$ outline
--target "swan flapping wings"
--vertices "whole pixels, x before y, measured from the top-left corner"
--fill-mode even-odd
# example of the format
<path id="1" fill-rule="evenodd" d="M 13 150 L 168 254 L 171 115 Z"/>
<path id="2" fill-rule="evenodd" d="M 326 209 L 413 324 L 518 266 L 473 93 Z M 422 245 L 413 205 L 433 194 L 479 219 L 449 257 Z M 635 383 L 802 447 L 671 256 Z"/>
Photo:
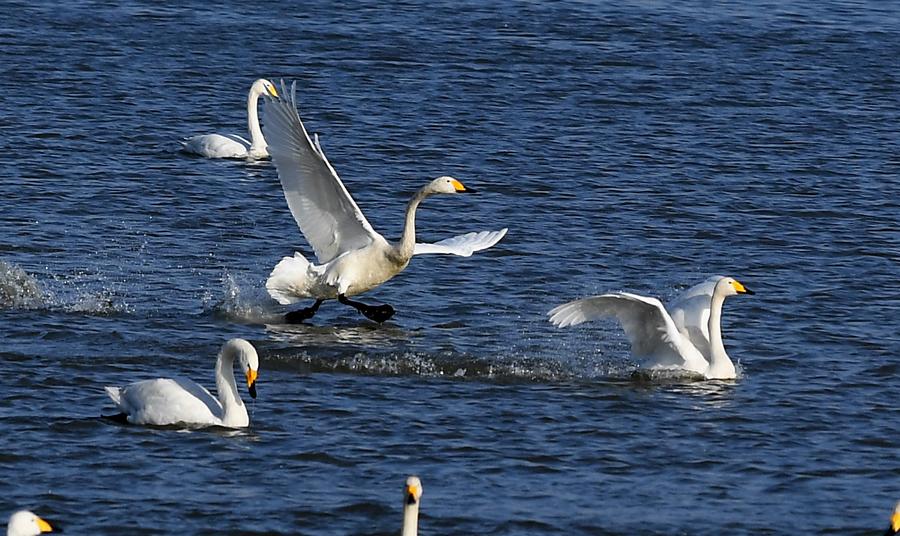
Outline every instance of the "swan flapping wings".
<path id="1" fill-rule="evenodd" d="M 452 254 L 466 257 L 470 256 L 475 252 L 492 247 L 494 245 L 505 236 L 508 230 L 507 227 L 497 231 L 489 231 L 473 232 L 456 236 L 433 243 L 416 243 L 413 255 L 430 254 Z"/>
<path id="2" fill-rule="evenodd" d="M 652 360 L 654 366 L 676 366 L 684 368 L 705 367 L 707 361 L 690 344 L 686 344 L 672 318 L 658 299 L 622 292 L 596 296 L 573 301 L 554 308 L 549 313 L 551 322 L 559 327 L 566 327 L 601 318 L 617 318 L 631 344 L 633 356 Z"/>
<path id="3" fill-rule="evenodd" d="M 289 95 L 282 80 L 282 95 L 290 100 L 267 97 L 265 131 L 269 141 L 268 150 L 276 166 L 289 208 L 302 233 L 313 249 L 319 262 L 323 265 L 344 252 L 364 247 L 381 236 L 371 226 L 345 187 L 323 152 L 316 137 L 315 142 L 310 138 L 297 112 L 296 99 L 296 82 L 292 83 Z"/>
<path id="4" fill-rule="evenodd" d="M 725 276 L 714 275 L 700 283 L 689 288 L 678 296 L 668 305 L 667 309 L 680 333 L 688 338 L 692 344 L 708 358 L 710 354 L 710 337 L 708 325 L 712 298 L 717 282 Z"/>
<path id="5" fill-rule="evenodd" d="M 296 82 L 292 83 L 289 94 L 282 80 L 281 85 L 283 99 L 267 96 L 265 132 L 269 141 L 268 150 L 276 166 L 289 208 L 302 233 L 312 247 L 320 264 L 326 263 L 345 252 L 362 248 L 383 237 L 373 229 L 327 159 L 316 134 L 311 139 L 297 112 Z M 508 228 L 495 231 L 472 232 L 431 243 L 416 243 L 413 254 L 452 254 L 467 257 L 478 251 L 492 247 L 504 237 Z"/>

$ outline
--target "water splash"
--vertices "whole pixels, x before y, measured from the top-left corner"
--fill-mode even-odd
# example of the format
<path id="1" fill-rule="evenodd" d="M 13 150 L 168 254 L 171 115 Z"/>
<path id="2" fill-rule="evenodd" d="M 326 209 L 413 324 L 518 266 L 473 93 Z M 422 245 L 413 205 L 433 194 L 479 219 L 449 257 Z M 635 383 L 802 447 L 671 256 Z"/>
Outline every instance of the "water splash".
<path id="1" fill-rule="evenodd" d="M 113 290 L 104 288 L 97 291 L 81 289 L 74 293 L 72 297 L 61 304 L 63 311 L 75 313 L 82 313 L 102 316 L 123 313 L 130 311 L 129 307 L 117 293 Z"/>
<path id="2" fill-rule="evenodd" d="M 0 307 L 5 308 L 31 309 L 40 307 L 43 302 L 44 294 L 36 279 L 18 266 L 0 260 Z"/>
<path id="3" fill-rule="evenodd" d="M 17 265 L 0 260 L 0 308 L 31 310 L 44 310 L 97 315 L 109 315 L 128 311 L 128 306 L 112 287 L 100 280 L 100 290 L 95 290 L 96 281 L 89 281 L 80 274 L 74 277 L 51 276 L 48 280 L 40 282 L 33 276 Z"/>
<path id="4" fill-rule="evenodd" d="M 470 380 L 503 383 L 551 383 L 629 379 L 634 369 L 621 363 L 596 363 L 588 369 L 568 362 L 542 357 L 499 355 L 481 357 L 450 352 L 432 353 L 411 351 L 403 352 L 382 352 L 360 351 L 349 353 L 330 353 L 326 355 L 307 349 L 300 352 L 290 351 L 283 353 L 270 354 L 267 358 L 275 368 L 305 372 L 324 372 L 379 376 L 405 376 L 440 377 L 461 380 Z"/>
<path id="5" fill-rule="evenodd" d="M 228 320 L 247 323 L 258 324 L 272 323 L 281 321 L 282 314 L 275 309 L 275 302 L 263 291 L 263 286 L 255 283 L 241 282 L 229 272 L 224 272 L 222 279 L 223 288 L 221 297 L 215 301 L 211 295 L 207 295 L 204 299 L 206 309 L 211 309 L 214 313 Z"/>

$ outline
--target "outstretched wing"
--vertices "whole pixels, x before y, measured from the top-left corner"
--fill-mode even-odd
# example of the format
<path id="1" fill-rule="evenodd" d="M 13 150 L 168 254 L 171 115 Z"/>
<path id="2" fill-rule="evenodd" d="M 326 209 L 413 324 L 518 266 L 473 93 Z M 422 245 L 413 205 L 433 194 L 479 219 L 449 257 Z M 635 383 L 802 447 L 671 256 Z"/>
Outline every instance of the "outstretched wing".
<path id="1" fill-rule="evenodd" d="M 616 317 L 621 324 L 631 344 L 632 354 L 636 357 L 651 360 L 654 366 L 677 366 L 692 369 L 698 366 L 703 368 L 703 359 L 697 352 L 680 334 L 671 318 L 659 300 L 628 293 L 612 293 L 573 301 L 557 307 L 549 312 L 551 322 L 559 327 L 575 325 L 594 319 Z"/>
<path id="2" fill-rule="evenodd" d="M 686 290 L 670 303 L 667 308 L 678 330 L 691 341 L 694 346 L 708 359 L 710 355 L 710 345 L 708 323 L 710 315 L 710 306 L 713 292 L 717 283 L 723 276 L 716 275 L 710 277 L 704 281 Z"/>
<path id="3" fill-rule="evenodd" d="M 416 243 L 414 250 L 413 255 L 430 254 L 452 254 L 466 257 L 471 256 L 474 252 L 483 250 L 492 247 L 506 235 L 508 228 L 504 228 L 498 231 L 489 231 L 473 232 L 453 237 L 439 241 L 435 243 Z"/>
<path id="4" fill-rule="evenodd" d="M 276 167 L 289 208 L 302 233 L 312 247 L 320 263 L 326 263 L 342 253 L 366 246 L 379 236 L 373 229 L 353 200 L 324 154 L 316 138 L 314 143 L 309 137 L 298 114 L 296 103 L 296 82 L 291 85 L 290 100 L 285 100 L 288 94 L 282 80 L 281 85 L 283 98 L 277 98 L 266 95 L 265 113 L 266 117 L 264 130 L 269 152 Z"/>

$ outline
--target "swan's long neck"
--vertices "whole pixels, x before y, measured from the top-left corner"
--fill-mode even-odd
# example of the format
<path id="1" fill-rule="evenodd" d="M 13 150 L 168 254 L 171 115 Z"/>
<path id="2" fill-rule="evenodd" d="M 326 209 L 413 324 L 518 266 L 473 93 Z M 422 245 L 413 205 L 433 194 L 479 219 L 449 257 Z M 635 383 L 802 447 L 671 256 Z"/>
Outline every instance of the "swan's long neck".
<path id="1" fill-rule="evenodd" d="M 429 195 L 425 188 L 421 188 L 413 197 L 409 202 L 407 206 L 404 229 L 401 239 L 395 249 L 400 259 L 406 262 L 412 257 L 416 242 L 415 221 L 416 210 L 421 202 Z"/>
<path id="2" fill-rule="evenodd" d="M 260 94 L 253 88 L 248 95 L 247 104 L 247 110 L 248 126 L 251 139 L 251 144 L 250 151 L 261 151 L 265 152 L 267 145 L 260 126 L 258 115 L 258 101 Z"/>
<path id="3" fill-rule="evenodd" d="M 709 369 L 706 375 L 709 378 L 734 378 L 736 373 L 734 365 L 727 354 L 724 347 L 721 330 L 721 314 L 725 296 L 715 290 L 710 303 L 710 316 L 708 322 L 708 327 L 710 338 L 710 364 Z"/>
<path id="4" fill-rule="evenodd" d="M 233 367 L 236 350 L 227 346 L 218 356 L 216 364 L 216 384 L 218 397 L 223 409 L 223 424 L 232 426 L 245 425 L 249 420 L 246 408 L 239 395 L 235 380 Z"/>
<path id="5" fill-rule="evenodd" d="M 404 505 L 404 515 L 401 536 L 417 536 L 419 505 L 418 501 L 412 504 L 406 503 Z"/>

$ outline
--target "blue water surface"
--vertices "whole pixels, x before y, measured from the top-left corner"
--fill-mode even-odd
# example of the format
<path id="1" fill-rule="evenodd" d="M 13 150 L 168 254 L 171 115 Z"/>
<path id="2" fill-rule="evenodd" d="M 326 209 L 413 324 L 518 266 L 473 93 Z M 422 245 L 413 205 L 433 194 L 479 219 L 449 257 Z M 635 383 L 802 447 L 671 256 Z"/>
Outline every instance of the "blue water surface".
<path id="1" fill-rule="evenodd" d="M 900 8 L 887 2 L 446 2 L 183 2 L 177 7 L 146 1 L 9 2 L 0 22 L 0 335 L 0 516 L 26 506 L 61 522 L 70 534 L 397 534 L 405 477 L 417 473 L 424 484 L 420 525 L 422 534 L 748 535 L 775 534 L 881 534 L 900 492 L 898 282 L 900 255 Z M 272 163 L 210 160 L 180 153 L 181 137 L 212 132 L 246 134 L 245 94 L 256 77 L 297 82 L 301 114 L 373 226 L 390 239 L 399 238 L 406 199 L 435 175 L 453 174 L 480 194 L 426 200 L 417 218 L 420 239 L 432 241 L 473 230 L 511 228 L 502 243 L 472 257 L 417 256 L 403 274 L 359 299 L 394 305 L 398 315 L 380 327 L 332 301 L 306 326 L 286 326 L 263 284 L 278 259 L 297 250 L 311 255 L 288 210 Z M 744 372 L 735 382 L 648 381 L 637 375 L 626 340 L 613 321 L 560 330 L 546 322 L 547 310 L 570 299 L 607 291 L 627 290 L 666 299 L 713 274 L 731 274 L 758 293 L 726 302 L 723 323 L 726 345 Z M 184 375 L 212 388 L 214 355 L 225 339 L 248 338 L 262 355 L 259 389 L 248 431 L 150 429 L 112 424 L 97 418 L 113 410 L 102 387 L 158 376 Z"/>

